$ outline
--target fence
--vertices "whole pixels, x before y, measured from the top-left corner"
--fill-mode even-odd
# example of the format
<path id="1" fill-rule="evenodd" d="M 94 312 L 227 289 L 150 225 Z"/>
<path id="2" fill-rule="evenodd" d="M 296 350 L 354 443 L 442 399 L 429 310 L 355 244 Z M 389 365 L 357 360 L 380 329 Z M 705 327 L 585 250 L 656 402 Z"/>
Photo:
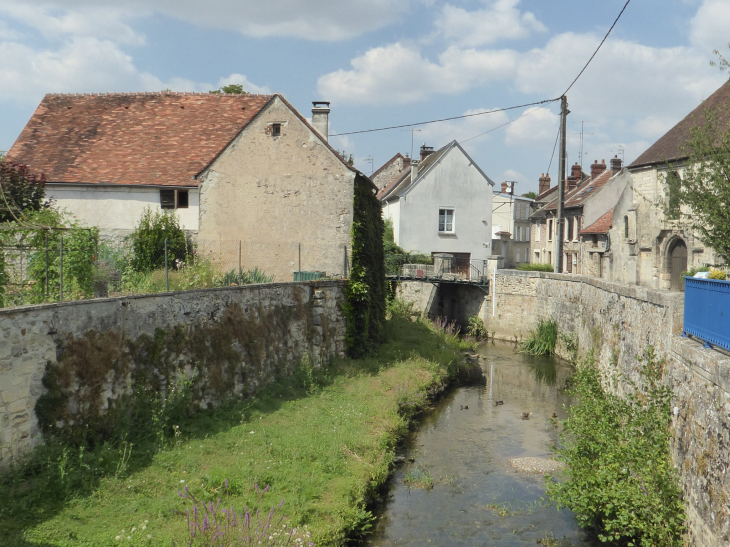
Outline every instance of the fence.
<path id="1" fill-rule="evenodd" d="M 707 347 L 714 346 L 730 351 L 730 281 L 685 277 L 684 329 L 684 335 L 691 335 L 703 341 Z"/>
<path id="2" fill-rule="evenodd" d="M 457 257 L 447 255 L 437 254 L 432 257 L 421 255 L 390 255 L 386 261 L 386 272 L 389 277 L 408 279 L 439 280 L 455 281 L 486 282 L 487 272 L 487 261 L 483 260 Z"/>
<path id="3" fill-rule="evenodd" d="M 121 243 L 77 241 L 69 237 L 60 236 L 44 245 L 10 244 L 0 245 L 0 307 L 127 294 L 142 294 L 248 284 L 347 277 L 350 267 L 350 250 L 345 247 L 317 247 L 303 242 L 267 243 L 248 241 L 179 239 L 175 241 L 155 241 L 127 239 Z"/>

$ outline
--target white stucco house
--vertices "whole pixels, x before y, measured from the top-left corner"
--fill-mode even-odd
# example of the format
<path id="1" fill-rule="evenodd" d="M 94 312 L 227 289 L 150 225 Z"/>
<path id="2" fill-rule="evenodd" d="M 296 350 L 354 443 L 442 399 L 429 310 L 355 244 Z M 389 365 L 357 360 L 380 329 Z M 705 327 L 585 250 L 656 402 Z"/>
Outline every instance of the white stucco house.
<path id="1" fill-rule="evenodd" d="M 530 218 L 532 199 L 520 196 L 513 195 L 513 187 L 509 187 L 508 182 L 503 182 L 499 191 L 495 191 L 493 197 L 492 228 L 492 254 L 502 256 L 504 267 L 512 268 L 522 263 L 530 262 Z"/>
<path id="2" fill-rule="evenodd" d="M 493 182 L 472 159 L 455 139 L 437 151 L 424 145 L 421 149 L 420 161 L 408 161 L 400 172 L 396 173 L 378 194 L 382 204 L 384 219 L 392 219 L 395 243 L 407 251 L 416 251 L 427 254 L 447 253 L 458 259 L 484 260 L 491 256 Z"/>

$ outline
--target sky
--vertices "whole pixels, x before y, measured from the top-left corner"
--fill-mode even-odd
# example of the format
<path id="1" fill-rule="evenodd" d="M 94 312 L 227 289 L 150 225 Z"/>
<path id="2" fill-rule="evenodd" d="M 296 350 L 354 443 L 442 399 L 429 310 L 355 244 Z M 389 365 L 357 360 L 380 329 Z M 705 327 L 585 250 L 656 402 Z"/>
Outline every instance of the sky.
<path id="1" fill-rule="evenodd" d="M 311 116 L 311 100 L 331 101 L 330 134 L 359 131 L 488 111 L 559 97 L 586 63 L 624 5 L 625 0 L 306 0 L 0 0 L 0 151 L 10 148 L 45 93 L 82 93 L 174 90 L 205 92 L 233 82 L 253 93 L 280 92 L 306 116 Z M 568 166 L 580 160 L 582 130 L 584 171 L 591 162 L 619 155 L 629 163 L 729 78 L 711 63 L 714 49 L 730 56 L 730 0 L 632 0 L 604 46 L 567 95 L 570 110 L 567 127 Z M 536 191 L 541 173 L 557 174 L 557 151 L 550 165 L 559 123 L 559 102 L 540 107 L 521 108 L 418 127 L 331 137 L 330 144 L 354 156 L 356 167 L 368 175 L 397 153 L 417 155 L 421 143 L 439 148 L 455 138 L 494 182 L 517 180 L 517 193 Z"/>

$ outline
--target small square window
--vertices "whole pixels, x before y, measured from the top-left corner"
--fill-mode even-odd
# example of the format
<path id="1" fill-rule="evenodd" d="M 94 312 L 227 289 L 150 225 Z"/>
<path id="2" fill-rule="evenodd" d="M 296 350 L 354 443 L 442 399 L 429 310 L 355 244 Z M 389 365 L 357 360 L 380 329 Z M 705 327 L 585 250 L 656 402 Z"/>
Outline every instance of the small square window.
<path id="1" fill-rule="evenodd" d="M 453 233 L 454 229 L 454 209 L 439 209 L 439 226 L 438 231 L 444 233 Z"/>
<path id="2" fill-rule="evenodd" d="M 160 204 L 162 209 L 175 209 L 175 190 L 161 189 L 160 192 Z"/>
<path id="3" fill-rule="evenodd" d="M 187 190 L 177 190 L 177 208 L 189 208 L 189 198 Z"/>
<path id="4" fill-rule="evenodd" d="M 271 133 L 273 137 L 277 137 L 281 135 L 281 124 L 279 123 L 275 123 L 271 125 L 272 131 L 271 129 Z"/>

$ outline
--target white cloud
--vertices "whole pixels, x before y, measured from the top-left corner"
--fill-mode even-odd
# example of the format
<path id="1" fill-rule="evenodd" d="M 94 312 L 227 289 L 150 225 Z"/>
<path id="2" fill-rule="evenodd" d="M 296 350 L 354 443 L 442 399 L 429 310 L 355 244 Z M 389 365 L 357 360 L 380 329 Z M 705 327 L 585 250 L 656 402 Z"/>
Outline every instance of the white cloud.
<path id="1" fill-rule="evenodd" d="M 507 127 L 505 133 L 505 142 L 509 145 L 523 145 L 530 143 L 552 144 L 555 140 L 559 123 L 559 116 L 553 112 L 544 108 L 530 108 L 525 111 L 523 115 Z"/>
<path id="2" fill-rule="evenodd" d="M 503 174 L 503 180 L 508 181 L 515 181 L 519 183 L 526 183 L 530 182 L 526 176 L 519 172 L 515 170 L 511 169 L 507 169 Z M 515 195 L 520 195 L 520 189 L 515 186 Z"/>
<path id="3" fill-rule="evenodd" d="M 730 3 L 726 0 L 705 0 L 690 22 L 690 38 L 693 44 L 704 52 L 709 58 L 713 50 L 719 50 L 726 58 L 728 51 L 727 47 L 730 40 L 730 33 L 728 33 L 728 21 L 730 21 Z"/>
<path id="4" fill-rule="evenodd" d="M 123 9 L 129 14 L 156 12 L 200 26 L 238 32 L 253 37 L 286 36 L 317 41 L 331 41 L 344 40 L 385 26 L 397 20 L 408 10 L 410 2 L 406 0 L 312 0 L 305 2 L 298 0 L 218 0 L 207 2 L 196 0 L 125 0 Z M 90 8 L 118 10 L 120 5 L 119 0 L 24 0 L 24 5 L 65 10 L 80 10 Z"/>
<path id="5" fill-rule="evenodd" d="M 522 39 L 528 37 L 534 32 L 544 32 L 548 29 L 535 18 L 534 14 L 530 12 L 521 12 L 517 7 L 521 0 L 495 0 L 487 3 L 487 8 L 478 10 L 470 11 L 448 4 L 443 7 L 442 14 L 435 24 L 438 31 L 442 36 L 453 43 L 463 46 L 472 47 L 489 44 L 505 39 Z"/>
<path id="6" fill-rule="evenodd" d="M 399 43 L 374 48 L 351 61 L 352 70 L 340 70 L 322 76 L 318 81 L 318 90 L 321 95 L 343 103 L 378 104 L 404 104 L 422 100 L 434 94 L 455 94 L 463 92 L 474 86 L 508 78 L 512 73 L 517 54 L 510 51 L 491 51 L 461 50 L 452 46 L 439 56 L 439 62 L 435 63 L 422 56 L 417 46 Z"/>

